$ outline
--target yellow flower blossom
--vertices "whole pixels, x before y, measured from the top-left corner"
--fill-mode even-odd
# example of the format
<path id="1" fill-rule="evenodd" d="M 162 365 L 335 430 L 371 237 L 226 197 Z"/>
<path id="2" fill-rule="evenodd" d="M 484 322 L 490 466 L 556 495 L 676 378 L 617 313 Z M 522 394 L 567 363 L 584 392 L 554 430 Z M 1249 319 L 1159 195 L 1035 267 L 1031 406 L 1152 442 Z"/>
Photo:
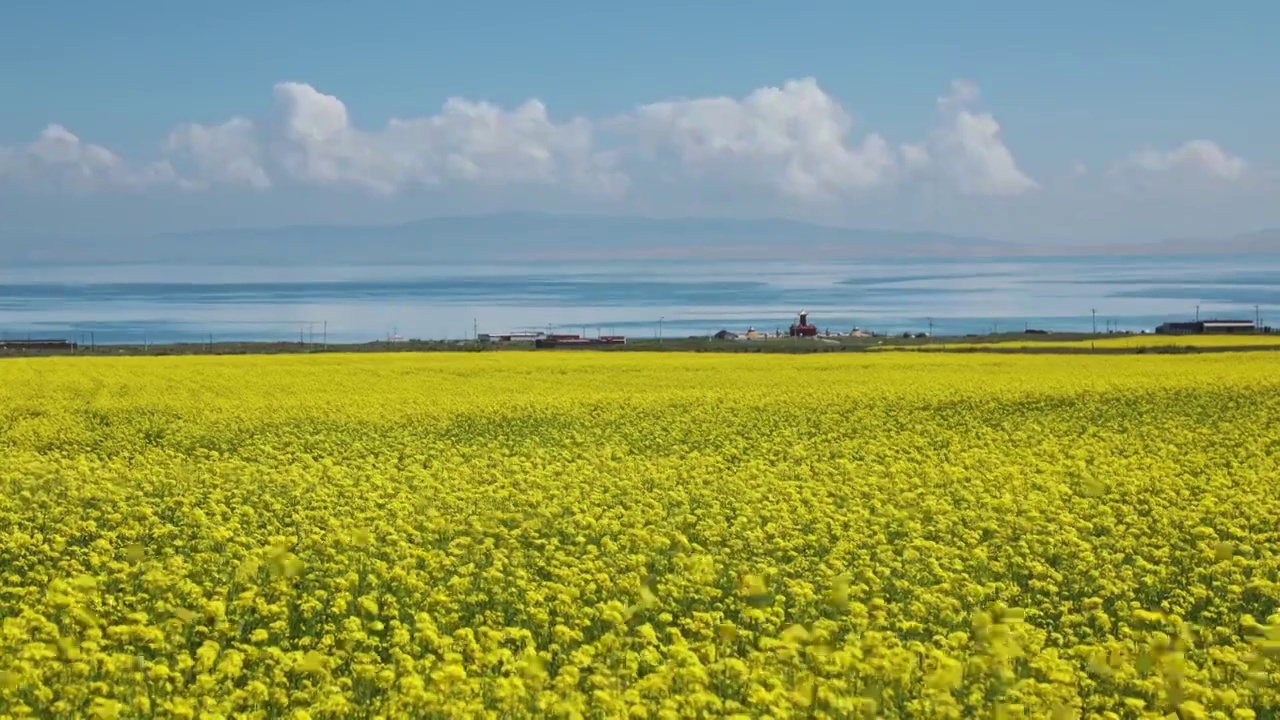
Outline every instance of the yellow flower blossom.
<path id="1" fill-rule="evenodd" d="M 604 353 L 483 353 L 144 358 L 38 358 L 0 360 L 0 716 L 68 718 L 371 717 L 1255 718 L 1280 716 L 1280 556 L 1275 549 L 1280 503 L 1280 374 L 1270 354 L 1019 356 L 862 353 L 806 357 Z"/>

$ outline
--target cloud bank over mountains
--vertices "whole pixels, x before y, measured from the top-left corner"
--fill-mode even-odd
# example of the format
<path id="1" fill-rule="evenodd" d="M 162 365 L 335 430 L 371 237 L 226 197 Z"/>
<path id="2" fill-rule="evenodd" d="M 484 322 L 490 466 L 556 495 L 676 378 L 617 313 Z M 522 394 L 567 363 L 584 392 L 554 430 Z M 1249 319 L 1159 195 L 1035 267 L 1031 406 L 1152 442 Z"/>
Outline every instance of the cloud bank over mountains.
<path id="1" fill-rule="evenodd" d="M 880 131 L 862 128 L 853 113 L 809 77 L 755 90 L 744 97 L 673 98 L 642 105 L 620 115 L 600 118 L 558 117 L 536 98 L 511 109 L 467 98 L 449 98 L 435 115 L 392 119 L 380 128 L 356 127 L 344 101 L 304 82 L 282 82 L 272 88 L 273 110 L 268 118 L 232 117 L 218 124 L 185 124 L 158 140 L 154 157 L 131 159 L 85 139 L 61 125 L 51 124 L 29 143 L 0 148 L 0 190 L 74 194 L 176 190 L 193 193 L 220 187 L 264 194 L 287 185 L 340 188 L 381 197 L 444 186 L 549 188 L 587 198 L 622 199 L 648 183 L 689 184 L 752 188 L 801 205 L 828 205 L 898 188 L 918 188 L 963 198 L 1035 196 L 1053 181 L 1091 174 L 1082 164 L 1062 169 L 1061 178 L 1031 178 L 1002 138 L 1000 122 L 984 108 L 977 84 L 957 79 L 937 102 L 933 128 L 924 138 L 893 141 Z M 1175 147 L 1137 149 L 1097 174 L 1097 181 L 1123 187 L 1156 183 L 1206 183 L 1223 186 L 1247 182 L 1257 172 L 1248 162 L 1207 139 L 1193 139 Z"/>

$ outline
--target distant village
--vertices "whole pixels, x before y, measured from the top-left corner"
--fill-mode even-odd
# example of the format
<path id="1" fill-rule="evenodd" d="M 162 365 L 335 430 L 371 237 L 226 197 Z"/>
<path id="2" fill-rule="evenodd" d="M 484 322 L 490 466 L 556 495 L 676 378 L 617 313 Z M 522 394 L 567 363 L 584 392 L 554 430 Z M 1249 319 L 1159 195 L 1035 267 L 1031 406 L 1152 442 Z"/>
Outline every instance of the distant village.
<path id="1" fill-rule="evenodd" d="M 714 339 L 728 341 L 761 341 L 786 337 L 795 338 L 854 338 L 899 337 L 905 339 L 919 339 L 931 337 L 933 331 L 905 331 L 898 334 L 888 335 L 856 327 L 847 332 L 833 331 L 828 328 L 821 328 L 811 320 L 808 312 L 801 310 L 797 317 L 785 330 L 780 327 L 771 332 L 757 330 L 753 325 L 742 332 L 722 329 L 712 335 Z M 575 334 L 560 334 L 536 331 L 523 331 L 495 335 L 484 333 L 477 335 L 477 340 L 486 343 L 528 343 L 539 347 L 626 344 L 627 338 L 622 335 L 598 335 L 594 337 Z M 1154 333 L 1164 335 L 1239 334 L 1272 333 L 1272 328 L 1261 325 L 1260 318 L 1254 321 L 1231 319 L 1214 319 L 1164 323 L 1154 328 Z M 1053 330 L 1024 327 L 1023 334 L 1036 335 L 1054 334 Z M 1109 324 L 1104 334 L 1116 334 L 1133 335 L 1133 331 L 1114 329 Z M 1149 334 L 1146 329 L 1135 334 Z"/>
<path id="2" fill-rule="evenodd" d="M 802 310 L 786 329 L 779 327 L 771 333 L 749 326 L 743 333 L 722 329 L 709 337 L 724 341 L 761 341 L 784 338 L 812 338 L 820 340 L 834 338 L 885 338 L 920 339 L 933 337 L 932 322 L 928 332 L 910 331 L 890 335 L 855 327 L 847 332 L 834 332 L 811 321 L 808 313 Z M 515 331 L 500 334 L 476 333 L 473 338 L 481 344 L 528 344 L 539 348 L 625 345 L 629 341 L 625 335 L 599 333 L 595 335 L 530 331 Z M 1277 330 L 1262 324 L 1260 314 L 1255 320 L 1231 319 L 1200 319 L 1162 323 L 1152 331 L 1159 335 L 1178 335 L 1273 334 Z M 0 352 L 77 350 L 82 344 L 72 340 L 56 338 L 38 338 L 12 339 L 0 335 Z M 1095 325 L 1093 333 L 1065 333 L 1076 335 L 1148 335 L 1147 329 L 1137 332 L 1117 329 L 1109 323 L 1103 333 L 1098 333 Z M 425 342 L 417 339 L 408 339 L 394 333 L 387 336 L 386 342 L 390 344 L 409 344 Z M 1056 331 L 1025 326 L 1020 334 L 1049 335 Z M 985 335 L 1007 335 L 1013 333 L 1001 333 L 993 325 L 993 332 Z M 213 341 L 211 336 L 208 344 L 212 350 Z M 663 340 L 660 330 L 656 340 Z M 973 333 L 963 337 L 980 337 Z M 300 337 L 299 345 L 307 345 Z M 321 343 L 328 348 L 327 340 Z M 699 339 L 708 337 L 700 334 Z"/>

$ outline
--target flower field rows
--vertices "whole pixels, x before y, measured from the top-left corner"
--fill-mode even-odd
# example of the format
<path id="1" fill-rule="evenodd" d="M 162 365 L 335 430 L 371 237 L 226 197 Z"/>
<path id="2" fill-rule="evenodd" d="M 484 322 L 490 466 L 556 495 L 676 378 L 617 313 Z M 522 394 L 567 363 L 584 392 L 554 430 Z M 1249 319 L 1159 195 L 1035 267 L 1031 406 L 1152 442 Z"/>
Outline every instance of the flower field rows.
<path id="1" fill-rule="evenodd" d="M 1233 335 L 1168 335 L 1146 334 L 1105 336 L 1093 338 L 1058 340 L 1048 336 L 1033 336 L 985 342 L 970 342 L 939 339 L 935 342 L 907 346 L 914 350 L 1001 349 L 1072 349 L 1135 350 L 1168 348 L 1209 349 L 1238 348 L 1271 349 L 1280 348 L 1280 333 L 1262 334 L 1249 333 Z M 880 350 L 901 349 L 902 345 L 870 346 Z"/>
<path id="2" fill-rule="evenodd" d="M 0 717 L 386 717 L 916 717 L 1265 718 L 1280 714 L 1280 365 L 1269 353 L 1183 356 L 989 356 L 975 355 L 767 356 L 525 353 L 519 354 L 37 359 L 0 361 Z"/>

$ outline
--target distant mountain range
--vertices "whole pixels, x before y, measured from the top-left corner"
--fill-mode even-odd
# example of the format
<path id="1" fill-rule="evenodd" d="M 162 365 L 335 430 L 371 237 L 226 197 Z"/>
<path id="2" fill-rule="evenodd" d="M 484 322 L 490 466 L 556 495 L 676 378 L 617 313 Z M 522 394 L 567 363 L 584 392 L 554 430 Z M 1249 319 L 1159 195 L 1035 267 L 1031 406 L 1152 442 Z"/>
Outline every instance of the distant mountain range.
<path id="1" fill-rule="evenodd" d="M 1280 253 L 1280 228 L 1276 228 L 1238 235 L 1216 240 L 1199 238 L 1172 239 L 1149 245 L 1151 251 L 1166 254 L 1273 254 Z"/>
<path id="2" fill-rule="evenodd" d="M 1033 254 L 1043 256 L 1085 257 L 1090 256 L 1206 256 L 1271 255 L 1280 254 L 1280 229 L 1266 229 L 1249 233 L 1222 237 L 1178 238 L 1146 243 L 1118 244 L 1103 246 L 1091 245 L 1063 248 L 1037 248 Z"/>
<path id="3" fill-rule="evenodd" d="M 904 232 L 845 228 L 783 220 L 756 220 L 505 213 L 489 215 L 438 217 L 400 225 L 323 226 L 229 229 L 160 235 L 120 241 L 48 239 L 0 243 L 0 261 L 61 262 L 249 263 L 254 264 L 399 264 L 482 261 L 649 259 L 843 259 L 905 257 L 953 258 L 1102 255 L 1280 253 L 1280 230 L 1270 230 L 1218 240 L 1172 240 L 1161 243 L 1063 248 L 1044 247 L 933 232 Z"/>

